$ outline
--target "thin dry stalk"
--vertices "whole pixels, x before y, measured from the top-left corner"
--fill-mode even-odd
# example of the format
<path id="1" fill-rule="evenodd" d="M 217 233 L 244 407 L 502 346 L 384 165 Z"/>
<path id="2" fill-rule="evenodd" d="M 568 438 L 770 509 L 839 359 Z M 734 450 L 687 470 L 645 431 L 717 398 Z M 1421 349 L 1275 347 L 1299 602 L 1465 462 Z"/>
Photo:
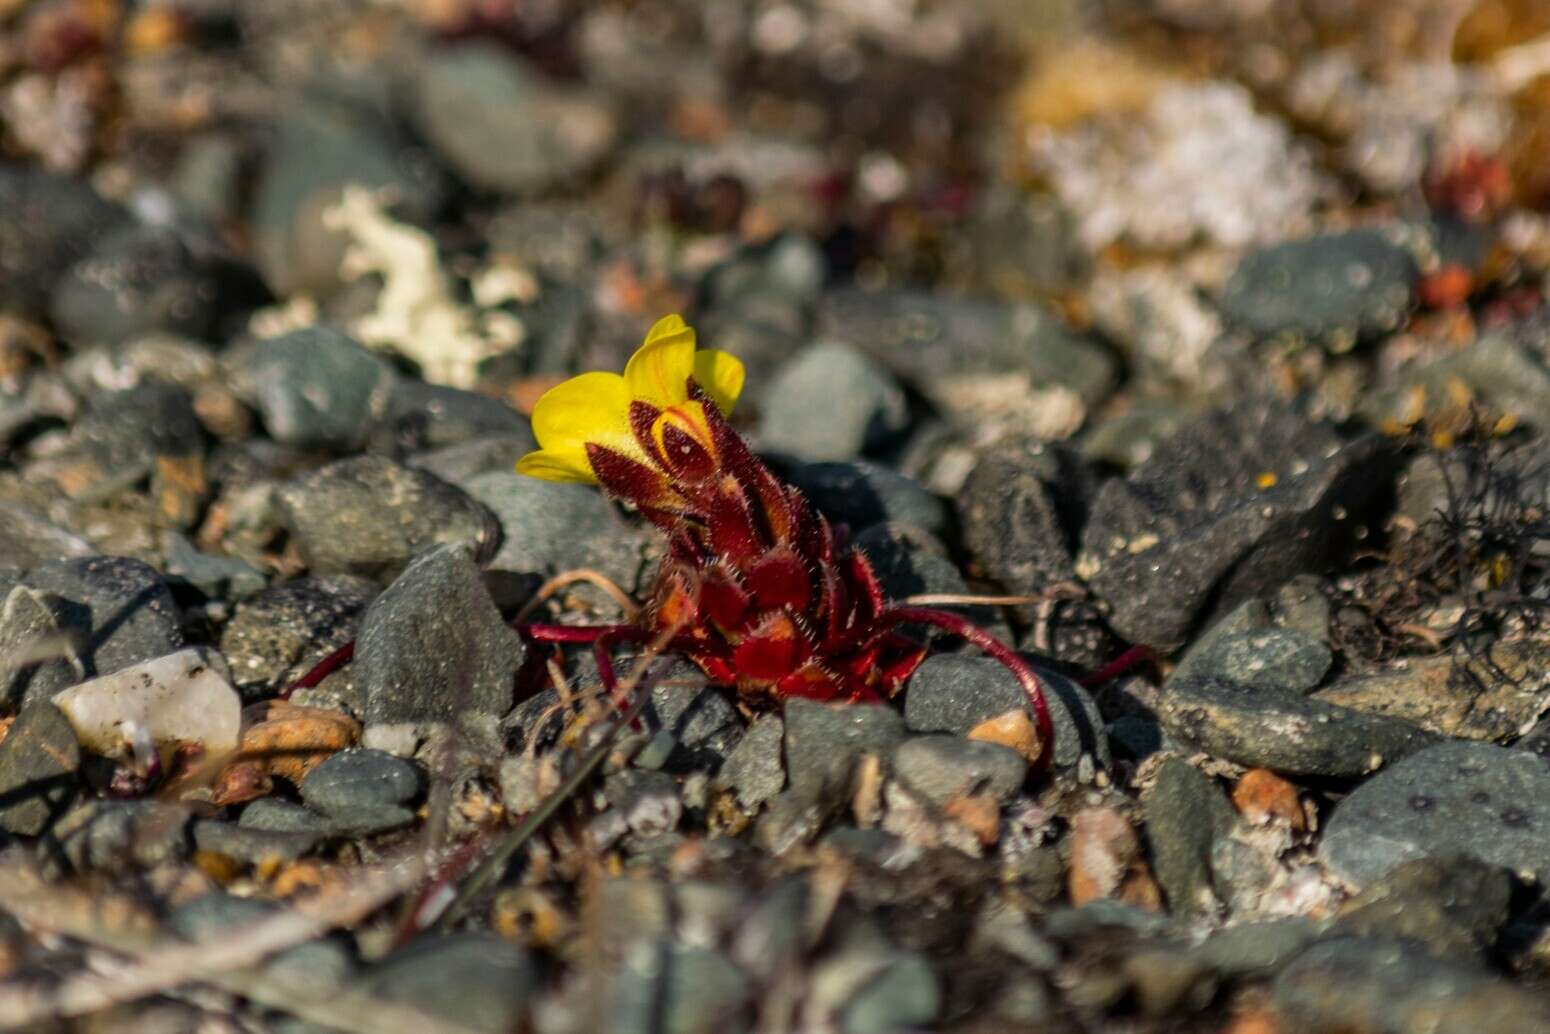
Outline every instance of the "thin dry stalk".
<path id="1" fill-rule="evenodd" d="M 250 923 L 218 940 L 192 944 L 175 938 L 111 930 L 93 918 L 92 895 L 72 888 L 46 883 L 28 866 L 19 863 L 0 867 L 0 907 L 32 928 L 66 936 L 127 957 L 127 967 L 113 974 L 77 973 L 51 988 L 3 987 L 0 991 L 0 1029 L 25 1029 L 52 1019 L 77 1017 L 173 990 L 189 983 L 209 984 L 305 1020 L 361 1034 L 390 1029 L 425 1031 L 434 1034 L 467 1034 L 467 1029 L 413 1009 L 337 988 L 324 995 L 253 967 L 276 953 L 317 938 L 332 929 L 356 923 L 414 886 L 428 870 L 431 861 L 416 851 L 355 878 L 341 890 Z"/>
<path id="2" fill-rule="evenodd" d="M 542 584 L 530 599 L 522 606 L 511 620 L 512 624 L 521 624 L 546 600 L 566 586 L 580 582 L 591 584 L 603 591 L 621 608 L 627 622 L 634 620 L 639 611 L 639 606 L 618 584 L 599 571 L 587 568 L 576 568 L 559 573 Z"/>

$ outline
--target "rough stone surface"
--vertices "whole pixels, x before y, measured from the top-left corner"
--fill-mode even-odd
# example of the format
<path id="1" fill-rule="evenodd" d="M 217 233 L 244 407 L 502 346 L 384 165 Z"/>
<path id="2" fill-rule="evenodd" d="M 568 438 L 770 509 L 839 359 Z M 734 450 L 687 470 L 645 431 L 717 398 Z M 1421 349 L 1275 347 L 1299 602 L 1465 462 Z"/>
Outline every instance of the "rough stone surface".
<path id="1" fill-rule="evenodd" d="M 893 751 L 893 768 L 897 778 L 932 804 L 942 806 L 955 799 L 974 794 L 988 794 L 1004 802 L 1020 791 L 1027 774 L 1028 763 L 1013 750 L 997 744 L 970 740 L 946 734 L 909 737 Z"/>
<path id="2" fill-rule="evenodd" d="M 1322 341 L 1344 351 L 1360 339 L 1397 330 L 1412 305 L 1417 266 L 1411 252 L 1380 230 L 1356 230 L 1270 246 L 1246 255 L 1223 288 L 1220 305 L 1228 322 L 1264 338 L 1285 335 Z"/>
<path id="3" fill-rule="evenodd" d="M 362 805 L 401 805 L 410 802 L 421 792 L 425 781 L 422 773 L 414 764 L 380 751 L 365 749 L 353 749 L 336 753 L 325 759 L 309 772 L 299 787 L 303 801 L 327 815 L 338 815 Z"/>
<path id="4" fill-rule="evenodd" d="M 1310 947 L 1286 966 L 1272 984 L 1272 1000 L 1278 1011 L 1301 1030 L 1359 1030 L 1398 1034 L 1421 1029 L 1437 1034 L 1521 1034 L 1550 1028 L 1550 1010 L 1543 997 L 1512 985 L 1472 965 L 1434 959 L 1418 949 L 1393 940 L 1347 937 L 1333 938 Z"/>
<path id="5" fill-rule="evenodd" d="M 1210 915 L 1218 905 L 1211 885 L 1210 858 L 1212 841 L 1230 830 L 1236 818 L 1226 796 L 1206 775 L 1179 758 L 1167 760 L 1157 771 L 1152 784 L 1142 796 L 1146 838 L 1152 866 L 1171 912 L 1189 915 Z"/>
<path id="6" fill-rule="evenodd" d="M 347 450 L 365 444 L 374 424 L 387 415 L 398 379 L 391 366 L 351 338 L 327 327 L 314 326 L 296 330 L 277 338 L 249 343 L 234 349 L 225 361 L 232 389 L 259 413 L 266 429 L 275 440 L 292 445 Z"/>
<path id="7" fill-rule="evenodd" d="M 1182 673 L 1188 676 L 1227 679 L 1253 691 L 1298 693 L 1307 691 L 1318 685 L 1330 668 L 1333 657 L 1327 644 L 1311 635 L 1283 629 L 1237 632 L 1214 637 L 1193 650 L 1175 672 L 1175 677 Z"/>
<path id="8" fill-rule="evenodd" d="M 368 455 L 337 461 L 287 484 L 280 493 L 280 506 L 312 574 L 353 574 L 384 579 L 397 575 L 412 558 L 433 545 L 466 546 L 475 556 L 488 557 L 498 544 L 499 532 L 494 520 L 484 507 L 460 490 L 427 473 L 400 465 L 383 457 Z"/>
<path id="9" fill-rule="evenodd" d="M 537 987 L 537 973 L 527 952 L 510 941 L 491 933 L 462 933 L 443 936 L 421 936 L 364 972 L 355 986 L 377 998 L 407 1005 L 481 1034 L 504 1034 L 523 1022 L 529 999 Z"/>
<path id="10" fill-rule="evenodd" d="M 1097 494 L 1076 569 L 1113 608 L 1112 624 L 1125 638 L 1166 650 L 1181 646 L 1209 603 L 1221 613 L 1307 569 L 1323 566 L 1350 549 L 1384 492 L 1387 447 L 1371 437 L 1346 444 L 1330 429 L 1271 405 L 1243 404 L 1191 423 L 1127 478 L 1108 481 Z"/>
<path id="11" fill-rule="evenodd" d="M 248 699 L 260 699 L 288 687 L 325 657 L 352 640 L 359 617 L 378 591 L 374 582 L 350 575 L 330 575 L 313 578 L 303 578 L 267 589 L 240 604 L 222 631 L 220 647 L 230 666 L 235 684 Z"/>
<path id="12" fill-rule="evenodd" d="M 484 716 L 492 719 L 510 709 L 514 676 L 524 657 L 523 643 L 502 619 L 481 582 L 479 571 L 465 551 L 453 546 L 436 546 L 417 557 L 390 587 L 371 604 L 362 620 L 356 648 L 356 676 L 364 694 L 368 744 L 400 754 L 410 753 L 426 727 Z"/>
<path id="13" fill-rule="evenodd" d="M 1550 818 L 1544 813 L 1550 796 L 1550 766 L 1532 753 L 1480 743 L 1445 742 L 1421 751 L 1363 783 L 1335 808 L 1320 844 L 1320 857 L 1336 875 L 1357 886 L 1367 885 L 1409 859 L 1463 855 L 1543 881 L 1550 877 Z"/>
<path id="14" fill-rule="evenodd" d="M 0 164 L 0 240 L 0 305 L 37 315 L 46 311 L 50 294 L 60 275 L 85 256 L 98 239 L 129 223 L 129 214 L 120 206 L 101 197 L 85 181 L 31 167 L 5 161 Z"/>
<path id="15" fill-rule="evenodd" d="M 184 644 L 178 607 L 161 576 L 146 563 L 125 557 L 95 556 L 49 563 L 32 571 L 24 581 L 30 589 L 57 597 L 61 629 L 81 638 L 77 650 L 85 678 L 108 674 L 137 663 L 174 652 Z M 28 688 L 28 699 L 45 699 L 81 678 L 69 678 L 58 665 L 42 669 Z"/>
<path id="16" fill-rule="evenodd" d="M 1222 679 L 1185 677 L 1170 679 L 1163 688 L 1158 714 L 1165 729 L 1177 739 L 1195 748 L 1250 767 L 1265 767 L 1283 773 L 1345 777 L 1366 775 L 1436 742 L 1433 735 L 1405 720 L 1365 713 L 1292 694 L 1256 691 Z"/>
<path id="17" fill-rule="evenodd" d="M 909 418 L 904 392 L 892 378 L 857 350 L 843 343 L 819 342 L 790 359 L 766 391 L 755 438 L 763 448 L 811 461 L 841 461 L 884 450 L 898 438 Z"/>
<path id="18" fill-rule="evenodd" d="M 32 836 L 38 835 L 69 806 L 77 793 L 77 775 L 80 765 L 80 751 L 74 732 L 62 714 L 48 703 L 36 702 L 22 709 L 0 745 L 0 828 L 10 833 Z"/>
<path id="19" fill-rule="evenodd" d="M 928 657 L 912 676 L 906 686 L 904 715 L 907 726 L 914 732 L 949 732 L 962 736 L 982 722 L 1015 709 L 1032 710 L 1022 686 L 1011 673 L 991 658 L 941 654 Z M 1075 768 L 1084 754 L 1091 756 L 1100 767 L 1108 767 L 1112 760 L 1101 714 L 1089 694 L 1070 679 L 1049 670 L 1036 668 L 1046 693 L 1055 735 L 1053 765 L 1058 772 Z"/>
<path id="20" fill-rule="evenodd" d="M 756 718 L 739 742 L 728 754 L 717 775 L 716 784 L 733 792 L 743 808 L 752 810 L 781 792 L 787 782 L 783 754 L 784 722 L 780 715 L 772 713 Z"/>

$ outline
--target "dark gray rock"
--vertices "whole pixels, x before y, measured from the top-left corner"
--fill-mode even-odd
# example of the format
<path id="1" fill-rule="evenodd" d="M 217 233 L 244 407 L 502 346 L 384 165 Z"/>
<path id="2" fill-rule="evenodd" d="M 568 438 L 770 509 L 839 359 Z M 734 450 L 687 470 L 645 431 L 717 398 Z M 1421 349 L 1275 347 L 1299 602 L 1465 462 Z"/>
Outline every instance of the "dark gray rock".
<path id="1" fill-rule="evenodd" d="M 214 241 L 201 241 L 168 226 L 136 225 L 106 235 L 86 258 L 72 266 L 54 288 L 50 313 L 54 325 L 64 339 L 78 345 L 93 343 L 116 344 L 144 334 L 165 332 L 208 340 L 216 338 L 223 324 L 232 324 L 266 300 L 267 292 L 255 273 L 218 251 Z"/>
<path id="2" fill-rule="evenodd" d="M 185 859 L 190 851 L 189 812 L 184 806 L 152 800 L 117 801 L 91 800 L 81 804 L 56 821 L 39 848 L 39 857 L 46 867 L 61 866 L 76 873 L 99 872 L 108 874 L 127 873 Z"/>
<path id="3" fill-rule="evenodd" d="M 430 726 L 494 720 L 510 708 L 515 674 L 526 652 L 521 640 L 504 622 L 481 582 L 479 571 L 465 550 L 443 544 L 420 554 L 388 589 L 371 604 L 361 622 L 355 658 L 356 677 L 365 696 L 366 743 L 402 755 L 410 753 Z"/>
<path id="4" fill-rule="evenodd" d="M 1344 777 L 1362 776 L 1431 745 L 1437 738 L 1409 721 L 1365 712 L 1293 694 L 1256 691 L 1222 679 L 1172 678 L 1164 685 L 1157 713 L 1166 731 L 1190 747 L 1251 767 L 1265 767 L 1282 773 Z"/>
<path id="5" fill-rule="evenodd" d="M 311 831 L 287 831 L 265 829 L 261 823 L 251 826 L 215 819 L 197 819 L 191 827 L 191 837 L 196 850 L 222 855 L 243 863 L 257 865 L 277 859 L 291 861 L 310 853 L 326 839 L 323 833 Z"/>
<path id="6" fill-rule="evenodd" d="M 309 96 L 281 111 L 271 144 L 259 172 L 249 217 L 253 230 L 255 259 L 274 295 L 284 298 L 301 291 L 323 299 L 340 288 L 340 270 L 348 240 L 342 232 L 324 227 L 323 212 L 338 201 L 345 184 L 358 184 L 368 189 L 390 188 L 396 198 L 395 215 L 412 221 L 428 218 L 445 200 L 447 183 L 431 161 L 416 149 L 405 145 L 379 111 L 355 101 Z"/>
<path id="7" fill-rule="evenodd" d="M 1228 322 L 1261 337 L 1288 336 L 1322 342 L 1337 351 L 1345 351 L 1358 341 L 1397 330 L 1411 309 L 1417 269 L 1412 253 L 1380 230 L 1360 229 L 1279 244 L 1248 253 L 1240 262 L 1224 287 L 1219 304 Z"/>
<path id="8" fill-rule="evenodd" d="M 841 1010 L 840 1025 L 845 1034 L 884 1034 L 909 1029 L 925 1029 L 937 1019 L 943 1004 L 942 987 L 929 962 L 917 953 L 902 953 L 890 960 L 857 991 Z"/>
<path id="9" fill-rule="evenodd" d="M 0 568 L 9 567 L 20 570 L 26 570 L 51 561 L 69 559 L 90 555 L 94 551 L 84 538 L 19 502 L 0 501 Z"/>
<path id="10" fill-rule="evenodd" d="M 1271 404 L 1246 403 L 1203 418 L 1185 428 L 1126 479 L 1110 481 L 1097 493 L 1076 569 L 1113 608 L 1113 627 L 1129 640 L 1168 650 L 1181 646 L 1209 604 L 1224 612 L 1248 598 L 1270 591 L 1297 573 L 1327 565 L 1350 550 L 1383 501 L 1389 455 L 1387 446 L 1371 437 L 1346 444 L 1331 429 Z"/>
<path id="11" fill-rule="evenodd" d="M 321 837 L 329 835 L 336 826 L 331 819 L 305 806 L 277 797 L 264 797 L 253 801 L 244 808 L 239 820 L 241 828 L 283 834 L 309 834 Z"/>
<path id="12" fill-rule="evenodd" d="M 27 700 L 49 700 L 55 692 L 84 680 L 82 673 L 72 662 L 70 655 L 75 639 L 66 630 L 84 621 L 80 606 L 51 593 L 41 592 L 0 576 L 0 588 L 6 591 L 0 603 L 0 655 L 12 659 L 0 679 L 0 697 L 10 710 L 19 710 Z"/>
<path id="13" fill-rule="evenodd" d="M 1003 802 L 1017 795 L 1027 776 L 1028 762 L 1009 747 L 944 734 L 914 736 L 905 740 L 893 751 L 892 764 L 896 778 L 929 802 L 940 807 L 955 799 L 972 794 L 988 794 Z"/>
<path id="14" fill-rule="evenodd" d="M 87 255 L 97 241 L 130 223 L 130 215 L 122 207 L 99 196 L 85 180 L 48 172 L 33 165 L 0 162 L 0 306 L 36 317 L 46 313 L 50 294 L 61 275 Z"/>
<path id="15" fill-rule="evenodd" d="M 1402 412 L 1407 400 L 1419 391 L 1434 405 L 1450 397 L 1452 382 L 1461 382 L 1479 402 L 1515 415 L 1522 423 L 1542 432 L 1550 430 L 1550 368 L 1547 364 L 1546 342 L 1550 335 L 1541 320 L 1534 320 L 1482 333 L 1468 346 L 1407 371 L 1387 390 L 1372 391 L 1362 402 L 1362 414 L 1377 424 Z"/>
<path id="16" fill-rule="evenodd" d="M 1312 689 L 1322 681 L 1333 661 L 1332 652 L 1325 642 L 1308 634 L 1282 629 L 1219 634 L 1192 651 L 1175 671 L 1174 676 L 1217 678 L 1230 681 L 1256 692 L 1302 693 Z"/>
<path id="17" fill-rule="evenodd" d="M 365 444 L 374 425 L 386 416 L 400 379 L 390 366 L 347 335 L 323 326 L 311 326 L 272 339 L 247 343 L 232 350 L 225 359 L 229 383 L 239 397 L 257 410 L 270 436 L 279 442 L 302 447 L 349 451 Z"/>
<path id="18" fill-rule="evenodd" d="M 846 525 L 854 532 L 885 522 L 919 528 L 939 538 L 947 534 L 950 518 L 945 503 L 914 480 L 889 468 L 864 461 L 849 463 L 831 462 L 778 465 L 779 471 L 786 479 L 804 492 L 817 508 L 833 522 Z"/>
<path id="19" fill-rule="evenodd" d="M 125 557 L 96 556 L 49 563 L 32 571 L 24 581 L 29 588 L 58 598 L 54 606 L 62 630 L 76 638 L 76 650 L 87 678 L 110 674 L 137 663 L 175 652 L 184 644 L 179 611 L 169 589 L 155 570 L 140 561 Z M 40 670 L 28 689 L 28 699 L 46 699 L 79 680 L 57 682 L 67 675 L 56 666 Z"/>
<path id="20" fill-rule="evenodd" d="M 324 814 L 335 816 L 346 814 L 362 806 L 388 806 L 409 804 L 423 791 L 425 781 L 422 771 L 412 763 L 381 751 L 366 749 L 352 749 L 335 753 L 321 762 L 306 775 L 299 788 L 303 801 Z"/>
<path id="21" fill-rule="evenodd" d="M 285 910 L 271 902 L 215 891 L 195 898 L 172 909 L 167 916 L 167 925 L 180 936 L 192 941 L 213 944 L 237 936 L 236 931 L 252 927 L 276 916 Z M 287 989 L 295 993 L 313 992 L 324 995 L 345 983 L 357 970 L 353 955 L 341 940 L 319 939 L 281 951 L 263 963 L 265 973 L 284 982 Z"/>
<path id="22" fill-rule="evenodd" d="M 80 750 L 75 734 L 62 713 L 50 703 L 39 701 L 23 708 L 0 743 L 0 828 L 10 833 L 32 836 L 42 833 L 73 801 L 77 792 Z"/>
<path id="23" fill-rule="evenodd" d="M 1463 855 L 1540 880 L 1550 877 L 1550 767 L 1536 754 L 1486 744 L 1455 741 L 1442 743 L 1415 754 L 1363 783 L 1335 808 L 1320 845 L 1320 857 L 1338 877 L 1358 886 L 1367 885 L 1406 860 Z"/>
<path id="24" fill-rule="evenodd" d="M 268 576 L 250 563 L 236 557 L 201 552 L 182 534 L 170 531 L 164 538 L 165 571 L 169 584 L 186 586 L 212 599 L 239 601 L 250 597 L 266 588 Z"/>
<path id="25" fill-rule="evenodd" d="M 904 738 L 904 721 L 897 711 L 884 705 L 832 705 L 795 698 L 787 701 L 784 710 L 784 752 L 792 791 L 817 797 L 848 794 L 854 764 L 863 753 L 872 753 L 886 759 Z"/>
<path id="26" fill-rule="evenodd" d="M 742 808 L 752 811 L 781 792 L 786 782 L 783 754 L 784 723 L 780 714 L 770 713 L 756 718 L 736 746 L 727 755 L 717 774 L 716 785 L 734 793 Z"/>
<path id="27" fill-rule="evenodd" d="M 1085 520 L 1084 501 L 1090 490 L 1091 477 L 1085 466 L 1067 452 L 1041 443 L 1013 443 L 983 456 L 967 479 L 958 500 L 965 544 L 974 560 L 1010 594 L 1034 594 L 1074 577 L 1071 552 L 1075 531 Z"/>
<path id="28" fill-rule="evenodd" d="M 527 443 L 524 452 L 537 448 L 528 419 L 505 402 L 483 394 L 411 379 L 399 379 L 394 384 L 385 413 L 371 435 L 372 445 L 393 455 L 423 450 L 444 448 L 487 438 L 515 439 Z"/>
<path id="29" fill-rule="evenodd" d="M 1014 675 L 992 658 L 942 654 L 928 657 L 906 683 L 904 720 L 913 732 L 948 732 L 962 736 L 984 721 L 1020 707 L 1032 714 L 1026 693 Z M 1055 736 L 1053 764 L 1057 772 L 1075 768 L 1084 754 L 1091 756 L 1100 767 L 1108 768 L 1112 761 L 1101 715 L 1090 695 L 1072 680 L 1050 670 L 1035 668 L 1045 690 Z"/>
<path id="30" fill-rule="evenodd" d="M 667 773 L 630 768 L 609 775 L 603 785 L 603 792 L 610 807 L 616 810 L 630 831 L 641 836 L 654 836 L 675 830 L 682 816 L 683 809 L 676 781 Z"/>
<path id="31" fill-rule="evenodd" d="M 617 1034 L 714 1034 L 745 1029 L 738 1021 L 752 988 L 747 976 L 719 951 L 661 940 L 645 940 L 626 946 L 622 966 L 610 975 L 606 1004 L 606 1029 Z"/>
<path id="32" fill-rule="evenodd" d="M 591 277 L 605 250 L 605 229 L 592 207 L 584 203 L 563 200 L 551 202 L 521 202 L 502 209 L 492 217 L 485 231 L 491 253 L 510 260 L 544 278 L 565 283 L 585 282 Z"/>
<path id="33" fill-rule="evenodd" d="M 1507 870 L 1462 856 L 1449 858 L 1425 857 L 1402 863 L 1369 884 L 1343 909 L 1336 927 L 1343 933 L 1366 937 L 1388 938 L 1418 943 L 1439 958 L 1464 959 L 1472 956 L 1482 963 L 1508 919 L 1514 879 Z"/>
<path id="34" fill-rule="evenodd" d="M 1405 1034 L 1422 1029 L 1434 1034 L 1523 1034 L 1550 1029 L 1550 1007 L 1543 996 L 1513 985 L 1475 966 L 1431 957 L 1422 950 L 1391 940 L 1343 936 L 1317 943 L 1288 963 L 1272 983 L 1272 1006 L 1294 1029 L 1311 1031 L 1356 1030 L 1378 1034 Z"/>
<path id="35" fill-rule="evenodd" d="M 904 391 L 890 375 L 848 344 L 824 341 L 811 346 L 791 358 L 765 390 L 755 440 L 760 447 L 811 461 L 847 461 L 865 454 L 879 454 L 898 442 L 910 419 Z"/>
<path id="36" fill-rule="evenodd" d="M 970 587 L 942 544 L 927 532 L 913 525 L 886 523 L 873 525 L 854 537 L 852 546 L 867 557 L 882 588 L 885 599 L 897 601 L 921 594 L 971 595 Z M 1014 642 L 1014 635 L 1003 613 L 995 607 L 957 605 L 943 608 L 962 614 L 977 626 L 1006 643 Z M 905 634 L 924 640 L 940 634 L 924 626 L 902 625 Z"/>
<path id="37" fill-rule="evenodd" d="M 1322 933 L 1321 924 L 1303 916 L 1292 916 L 1241 923 L 1216 930 L 1209 938 L 1191 951 L 1207 968 L 1224 977 L 1251 977 L 1269 975 L 1276 971 Z"/>
<path id="38" fill-rule="evenodd" d="M 1092 339 L 1068 329 L 1049 310 L 1030 304 L 1015 305 L 908 290 L 869 291 L 842 287 L 825 293 L 818 304 L 815 332 L 818 337 L 845 341 L 864 351 L 950 411 L 952 399 L 941 396 L 938 389 L 966 376 L 1026 374 L 1033 386 L 1066 386 L 1091 407 L 1111 391 L 1118 367 L 1112 355 Z"/>
<path id="39" fill-rule="evenodd" d="M 537 985 L 537 974 L 528 954 L 512 942 L 491 933 L 464 933 L 441 936 L 420 936 L 364 972 L 355 987 L 381 1000 L 402 1004 L 480 1034 L 506 1034 L 522 1025 Z"/>
<path id="40" fill-rule="evenodd" d="M 128 389 L 93 394 L 77 424 L 71 430 L 69 451 L 94 465 L 92 484 L 71 494 L 76 495 L 101 493 L 101 484 L 110 484 L 130 470 L 150 474 L 157 457 L 184 458 L 203 455 L 205 435 L 189 394 L 184 388 L 156 379 L 148 379 Z"/>
<path id="41" fill-rule="evenodd" d="M 313 574 L 344 573 L 386 579 L 396 576 L 414 556 L 435 545 L 462 546 L 481 559 L 491 556 L 499 541 L 499 530 L 491 513 L 461 490 L 425 472 L 402 466 L 382 456 L 364 455 L 336 461 L 286 484 L 278 496 L 287 525 Z"/>
<path id="42" fill-rule="evenodd" d="M 1236 816 L 1224 794 L 1208 777 L 1180 758 L 1166 760 L 1156 772 L 1153 783 L 1142 796 L 1146 838 L 1152 866 L 1171 913 L 1196 916 L 1215 914 L 1217 902 L 1211 883 L 1210 861 L 1212 841 L 1232 828 Z"/>
<path id="43" fill-rule="evenodd" d="M 425 470 L 445 481 L 461 485 L 486 472 L 510 473 L 521 457 L 536 448 L 531 431 L 515 433 L 485 435 L 442 447 L 412 454 L 405 458 L 407 465 Z"/>
<path id="44" fill-rule="evenodd" d="M 481 473 L 463 484 L 468 493 L 495 514 L 501 531 L 500 546 L 486 566 L 487 571 L 520 581 L 539 580 L 573 567 L 589 567 L 601 571 L 630 592 L 639 586 L 646 567 L 646 548 L 657 544 L 656 534 L 628 523 L 599 490 L 590 486 L 547 482 L 506 470 Z"/>
<path id="45" fill-rule="evenodd" d="M 240 603 L 222 631 L 220 647 L 231 668 L 235 684 L 247 699 L 263 699 L 289 686 L 329 654 L 353 640 L 358 619 L 377 592 L 374 582 L 347 575 L 331 575 L 313 578 L 303 578 L 267 589 Z"/>
<path id="46" fill-rule="evenodd" d="M 784 712 L 784 753 L 789 786 L 770 802 L 755 829 L 755 842 L 772 853 L 781 854 L 796 844 L 812 839 L 848 800 L 854 768 L 862 753 L 874 754 L 886 762 L 896 745 L 905 737 L 904 724 L 898 712 L 884 705 L 835 706 L 796 698 L 786 701 Z"/>
<path id="47" fill-rule="evenodd" d="M 744 722 L 723 689 L 702 684 L 703 676 L 688 663 L 677 665 L 653 686 L 645 720 L 648 728 L 655 728 L 670 736 L 674 746 L 665 763 L 674 770 L 716 769 L 737 744 L 743 733 Z"/>
<path id="48" fill-rule="evenodd" d="M 418 128 L 456 172 L 471 185 L 482 190 L 511 193 L 532 193 L 584 174 L 612 150 L 619 128 L 611 107 L 589 93 L 547 85 L 525 71 L 508 49 L 489 43 L 476 43 L 430 52 L 415 69 L 413 117 Z"/>

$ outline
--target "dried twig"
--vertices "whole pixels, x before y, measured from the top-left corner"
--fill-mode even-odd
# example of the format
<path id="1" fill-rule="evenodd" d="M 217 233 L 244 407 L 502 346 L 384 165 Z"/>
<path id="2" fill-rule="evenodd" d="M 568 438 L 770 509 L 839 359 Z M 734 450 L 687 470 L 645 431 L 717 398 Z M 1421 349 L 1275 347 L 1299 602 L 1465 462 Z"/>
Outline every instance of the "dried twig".
<path id="1" fill-rule="evenodd" d="M 633 621 L 639 610 L 639 606 L 621 587 L 606 575 L 594 569 L 576 568 L 559 573 L 542 584 L 533 595 L 518 611 L 511 620 L 512 624 L 521 624 L 547 599 L 564 587 L 579 582 L 585 582 L 598 588 L 611 598 L 623 611 L 626 621 Z"/>
<path id="2" fill-rule="evenodd" d="M 51 1019 L 75 1017 L 173 990 L 189 983 L 205 983 L 312 1022 L 361 1034 L 390 1029 L 424 1031 L 436 1034 L 467 1034 L 467 1028 L 348 988 L 334 988 L 325 993 L 255 967 L 276 953 L 314 939 L 332 929 L 354 924 L 415 885 L 427 871 L 431 861 L 416 851 L 359 876 L 337 892 L 305 902 L 224 934 L 219 940 L 191 943 L 169 936 L 111 929 L 95 918 L 93 896 L 84 891 L 45 882 L 31 867 L 20 863 L 0 866 L 0 907 L 31 927 L 73 938 L 128 957 L 129 965 L 115 974 L 77 973 L 50 988 L 0 985 L 0 1029 L 24 1029 Z"/>

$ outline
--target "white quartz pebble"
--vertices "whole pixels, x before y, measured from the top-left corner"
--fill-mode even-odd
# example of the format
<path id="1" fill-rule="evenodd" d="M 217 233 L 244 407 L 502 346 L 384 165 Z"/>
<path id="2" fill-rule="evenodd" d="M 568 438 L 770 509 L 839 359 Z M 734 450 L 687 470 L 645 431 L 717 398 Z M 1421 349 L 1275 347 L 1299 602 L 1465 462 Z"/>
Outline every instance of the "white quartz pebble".
<path id="1" fill-rule="evenodd" d="M 83 748 L 103 756 L 124 756 L 132 738 L 146 734 L 157 748 L 164 749 L 185 743 L 201 744 L 208 755 L 236 749 L 240 735 L 241 703 L 239 695 L 201 649 L 187 649 L 84 682 L 55 696 L 53 700 L 72 725 Z"/>

